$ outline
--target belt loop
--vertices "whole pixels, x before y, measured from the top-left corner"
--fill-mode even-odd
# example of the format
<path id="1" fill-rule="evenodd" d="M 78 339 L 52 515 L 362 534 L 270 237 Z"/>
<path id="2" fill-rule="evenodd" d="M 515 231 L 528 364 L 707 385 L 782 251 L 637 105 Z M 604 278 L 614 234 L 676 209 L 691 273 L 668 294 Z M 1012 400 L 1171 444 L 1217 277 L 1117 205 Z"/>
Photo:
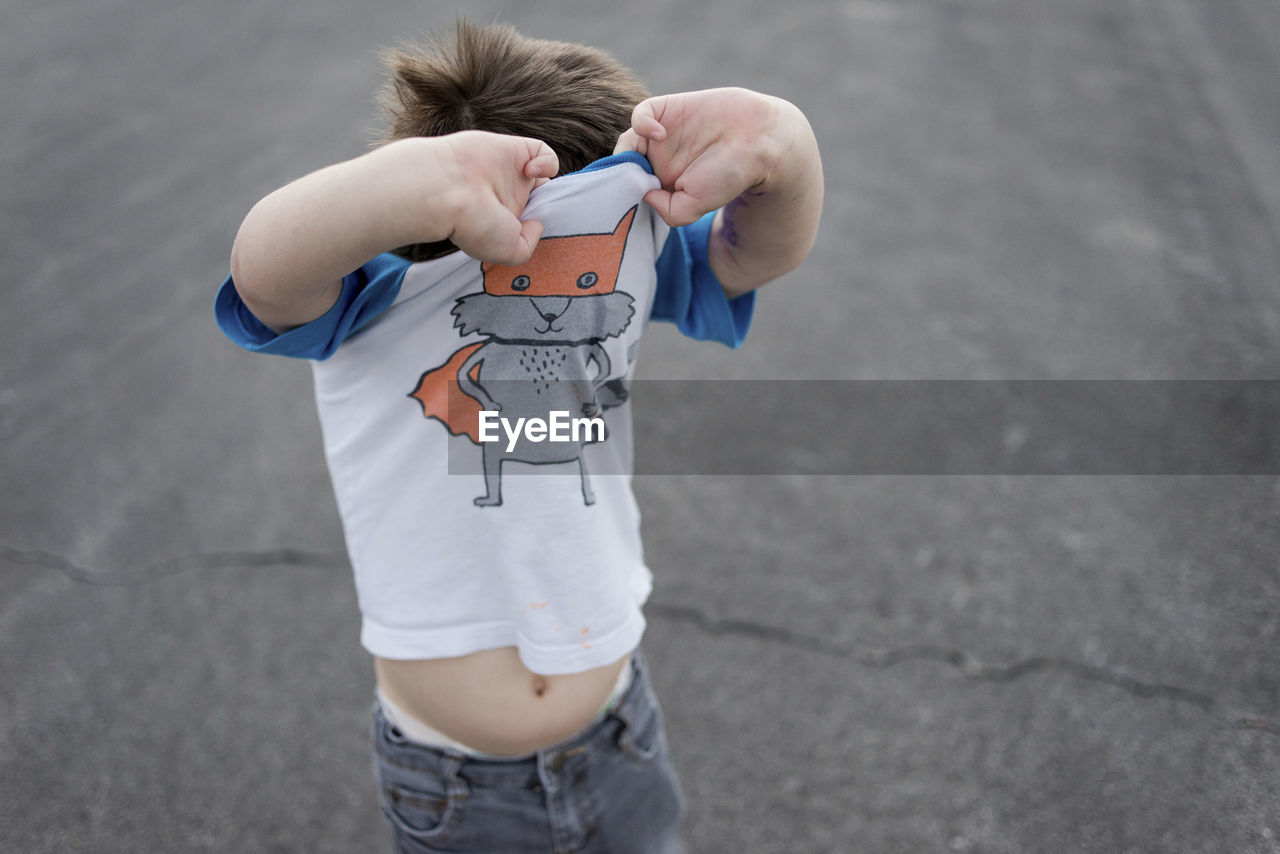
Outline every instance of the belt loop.
<path id="1" fill-rule="evenodd" d="M 457 777 L 461 767 L 467 758 L 458 751 L 451 749 L 443 749 L 443 757 L 440 772 L 445 779 L 452 781 Z"/>
<path id="2" fill-rule="evenodd" d="M 554 751 L 545 749 L 537 751 L 535 759 L 539 781 L 544 790 L 549 794 L 554 794 L 559 788 L 559 781 L 556 774 L 556 770 L 551 767 L 553 765 L 552 758 Z"/>
<path id="3" fill-rule="evenodd" d="M 443 750 L 443 760 L 440 767 L 440 772 L 447 785 L 448 798 L 452 801 L 466 797 L 469 792 L 468 786 L 460 777 L 460 769 L 467 760 L 466 756 L 451 748 Z"/>

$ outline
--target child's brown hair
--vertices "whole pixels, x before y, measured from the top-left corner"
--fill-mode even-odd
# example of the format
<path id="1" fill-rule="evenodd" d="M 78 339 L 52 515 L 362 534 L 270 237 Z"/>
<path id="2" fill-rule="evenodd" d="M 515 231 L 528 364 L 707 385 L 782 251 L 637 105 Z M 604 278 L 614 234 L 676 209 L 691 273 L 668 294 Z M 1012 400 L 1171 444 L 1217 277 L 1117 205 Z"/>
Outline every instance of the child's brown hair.
<path id="1" fill-rule="evenodd" d="M 476 26 L 460 19 L 452 38 L 433 38 L 421 47 L 393 49 L 384 54 L 390 77 L 379 97 L 390 114 L 385 141 L 417 136 L 437 136 L 464 130 L 479 130 L 537 138 L 547 143 L 559 158 L 560 174 L 576 171 L 611 153 L 618 136 L 629 128 L 633 107 L 650 95 L 634 74 L 606 52 L 578 44 L 527 38 L 507 24 Z M 447 240 L 396 250 L 416 262 L 447 254 L 455 249 Z"/>

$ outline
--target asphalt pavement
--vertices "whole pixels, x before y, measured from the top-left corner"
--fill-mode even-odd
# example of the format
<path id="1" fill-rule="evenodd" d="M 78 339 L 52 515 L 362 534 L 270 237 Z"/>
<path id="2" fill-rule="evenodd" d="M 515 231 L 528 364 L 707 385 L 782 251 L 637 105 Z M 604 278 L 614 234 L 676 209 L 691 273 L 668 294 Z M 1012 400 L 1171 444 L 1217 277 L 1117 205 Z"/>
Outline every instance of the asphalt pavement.
<path id="1" fill-rule="evenodd" d="M 6 4 L 0 29 L 0 244 L 5 262 L 0 312 L 0 852 L 359 852 L 388 850 L 371 780 L 367 732 L 372 682 L 304 364 L 240 353 L 215 330 L 211 307 L 240 218 L 266 192 L 321 165 L 363 152 L 377 119 L 378 49 L 466 15 L 610 49 L 659 92 L 739 84 L 792 99 L 810 115 L 823 152 L 828 191 L 819 243 L 802 268 L 763 291 L 748 344 L 734 352 L 654 326 L 641 353 L 645 379 L 736 381 L 770 419 L 770 384 L 794 381 L 1073 381 L 1280 381 L 1280 7 L 1270 0 L 881 0 L 688 3 L 658 0 L 624 14 L 584 2 L 430 4 L 21 0 Z M 764 473 L 648 473 L 635 479 L 655 586 L 645 642 L 690 806 L 685 838 L 694 852 L 1280 852 L 1280 481 L 1269 473 L 1143 472 L 1120 461 L 1104 473 L 894 471 L 832 475 L 777 452 L 779 428 L 735 431 L 731 419 L 715 434 L 673 430 L 663 439 L 693 460 L 736 442 L 740 459 L 779 460 Z M 1225 402 L 1222 415 L 1275 460 L 1274 399 Z M 711 405 L 698 383 L 674 383 L 637 421 L 655 430 Z M 1013 403 L 992 409 L 989 428 L 1010 455 L 1037 439 Z M 815 394 L 803 404 L 838 446 L 848 396 Z M 880 435 L 938 435 L 939 409 L 922 403 Z"/>

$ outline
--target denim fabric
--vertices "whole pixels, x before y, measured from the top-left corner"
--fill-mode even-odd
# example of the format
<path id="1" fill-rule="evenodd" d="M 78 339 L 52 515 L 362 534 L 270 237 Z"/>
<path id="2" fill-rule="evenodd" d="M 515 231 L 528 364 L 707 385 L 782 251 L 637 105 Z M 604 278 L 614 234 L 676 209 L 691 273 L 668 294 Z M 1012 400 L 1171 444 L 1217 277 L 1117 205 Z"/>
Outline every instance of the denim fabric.
<path id="1" fill-rule="evenodd" d="M 662 715 L 638 649 L 633 656 L 633 682 L 612 710 L 572 738 L 528 756 L 509 759 L 478 758 L 413 742 L 388 722 L 375 703 L 373 732 L 375 767 L 381 805 L 390 823 L 397 852 L 473 852 L 487 854 L 682 854 L 677 832 L 685 804 L 669 758 Z"/>

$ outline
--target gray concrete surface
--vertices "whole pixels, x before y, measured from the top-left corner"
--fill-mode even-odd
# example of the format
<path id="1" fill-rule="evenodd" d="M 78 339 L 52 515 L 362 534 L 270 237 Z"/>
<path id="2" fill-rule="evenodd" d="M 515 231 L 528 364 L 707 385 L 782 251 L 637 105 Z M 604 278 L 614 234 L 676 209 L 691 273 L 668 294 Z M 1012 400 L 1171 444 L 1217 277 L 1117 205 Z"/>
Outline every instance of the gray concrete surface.
<path id="1" fill-rule="evenodd" d="M 465 14 L 487 20 L 498 4 L 18 1 L 5 4 L 0 32 L 0 248 L 0 440 L 0 850 L 18 852 L 345 852 L 386 850 L 365 752 L 371 671 L 357 644 L 357 611 L 322 461 L 306 366 L 243 355 L 218 337 L 209 309 L 239 218 L 266 191 L 314 167 L 358 153 L 375 118 L 376 48 Z M 779 477 L 640 477 L 637 485 L 656 584 L 647 643 L 691 805 L 687 842 L 697 852 L 1280 852 L 1280 485 L 1271 477 Z M 748 379 L 1280 379 L 1280 109 L 1280 7 L 1269 0 L 935 0 L 691 4 L 658 0 L 621 19 L 584 2 L 510 4 L 502 16 L 531 34 L 606 45 L 661 91 L 738 83 L 792 98 L 810 113 L 825 154 L 829 195 L 820 243 L 806 266 L 764 292 L 751 341 L 738 353 L 700 346 L 657 328 L 644 349 L 647 377 Z"/>

